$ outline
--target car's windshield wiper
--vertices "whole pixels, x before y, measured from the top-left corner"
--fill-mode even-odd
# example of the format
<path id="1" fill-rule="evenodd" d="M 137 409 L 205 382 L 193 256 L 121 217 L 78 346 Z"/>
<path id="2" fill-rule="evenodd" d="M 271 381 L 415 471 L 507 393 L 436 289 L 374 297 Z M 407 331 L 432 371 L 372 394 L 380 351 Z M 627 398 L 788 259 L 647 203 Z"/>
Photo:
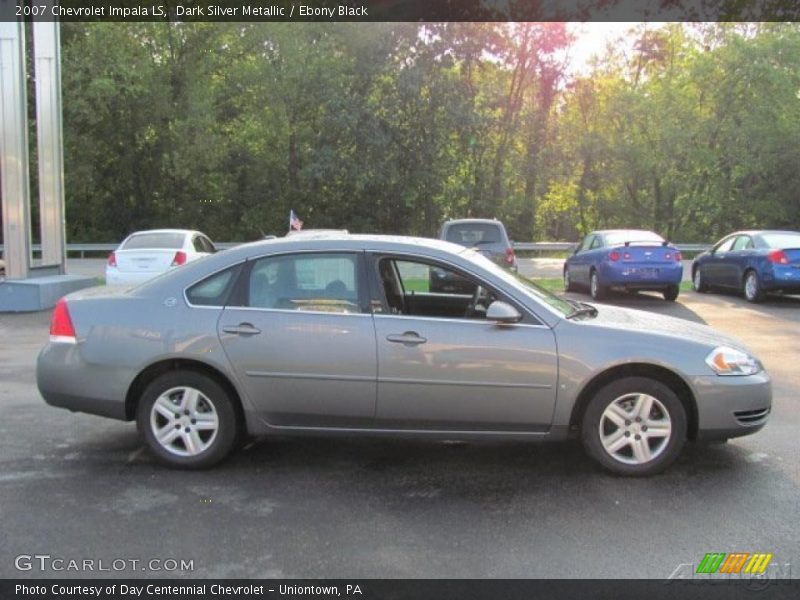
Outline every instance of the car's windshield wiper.
<path id="1" fill-rule="evenodd" d="M 576 308 L 566 316 L 567 320 L 578 316 L 587 315 L 594 317 L 596 316 L 598 312 L 596 308 L 590 305 L 576 302 Z"/>

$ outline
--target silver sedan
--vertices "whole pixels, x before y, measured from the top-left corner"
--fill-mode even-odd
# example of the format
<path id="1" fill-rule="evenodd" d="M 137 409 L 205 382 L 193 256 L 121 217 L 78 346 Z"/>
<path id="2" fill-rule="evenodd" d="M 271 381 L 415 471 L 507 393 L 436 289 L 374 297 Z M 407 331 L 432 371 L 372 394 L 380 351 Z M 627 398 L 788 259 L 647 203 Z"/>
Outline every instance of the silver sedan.
<path id="1" fill-rule="evenodd" d="M 607 470 L 624 475 L 651 475 L 673 463 L 687 439 L 721 440 L 756 432 L 766 424 L 771 405 L 771 381 L 760 362 L 742 343 L 708 327 L 651 313 L 564 300 L 497 266 L 473 250 L 440 241 L 399 237 L 340 235 L 323 239 L 278 239 L 256 242 L 213 255 L 130 289 L 93 288 L 61 299 L 53 314 L 50 340 L 38 357 L 37 380 L 41 394 L 50 405 L 129 421 L 134 419 L 146 444 L 163 463 L 188 468 L 208 467 L 228 456 L 245 435 L 287 433 L 374 434 L 435 437 L 552 440 L 580 437 L 589 455 Z M 440 281 L 459 282 L 450 287 L 437 286 Z"/>

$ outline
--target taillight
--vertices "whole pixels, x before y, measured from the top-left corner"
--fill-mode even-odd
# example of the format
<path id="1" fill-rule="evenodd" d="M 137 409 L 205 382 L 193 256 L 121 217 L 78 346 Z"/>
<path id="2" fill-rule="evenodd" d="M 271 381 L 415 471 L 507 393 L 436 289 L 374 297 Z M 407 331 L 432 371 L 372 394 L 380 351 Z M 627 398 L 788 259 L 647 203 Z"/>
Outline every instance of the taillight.
<path id="1" fill-rule="evenodd" d="M 505 258 L 505 262 L 509 265 L 513 265 L 515 258 L 513 248 L 509 247 L 506 249 Z"/>
<path id="2" fill-rule="evenodd" d="M 115 252 L 111 252 L 108 257 L 107 262 L 107 266 L 117 267 L 117 263 L 116 259 Z"/>
<path id="3" fill-rule="evenodd" d="M 770 252 L 767 257 L 770 262 L 774 264 L 783 264 L 781 265 L 789 264 L 788 258 L 783 250 L 778 249 Z"/>
<path id="4" fill-rule="evenodd" d="M 182 251 L 177 251 L 175 255 L 171 264 L 172 267 L 183 265 L 186 263 L 186 253 Z"/>
<path id="5" fill-rule="evenodd" d="M 62 343 L 76 343 L 76 336 L 67 305 L 66 300 L 63 298 L 57 302 L 52 316 L 50 330 L 50 341 Z"/>
<path id="6" fill-rule="evenodd" d="M 611 251 L 608 256 L 610 260 L 615 262 L 619 260 L 620 256 L 619 252 L 617 251 Z"/>

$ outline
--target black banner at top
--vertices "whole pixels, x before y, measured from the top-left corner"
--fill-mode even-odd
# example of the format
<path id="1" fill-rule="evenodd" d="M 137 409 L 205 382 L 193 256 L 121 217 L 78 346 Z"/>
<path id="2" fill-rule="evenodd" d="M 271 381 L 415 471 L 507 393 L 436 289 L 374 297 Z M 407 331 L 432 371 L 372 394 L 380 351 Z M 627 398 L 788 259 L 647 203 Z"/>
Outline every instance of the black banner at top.
<path id="1" fill-rule="evenodd" d="M 55 3 L 51 0 L 0 0 L 0 20 L 50 20 L 95 22 L 110 21 L 176 21 L 290 22 L 295 21 L 335 22 L 339 21 L 362 22 L 400 21 L 417 22 L 478 21 L 577 21 L 602 22 L 683 21 L 800 21 L 800 4 L 795 0 L 63 0 Z"/>

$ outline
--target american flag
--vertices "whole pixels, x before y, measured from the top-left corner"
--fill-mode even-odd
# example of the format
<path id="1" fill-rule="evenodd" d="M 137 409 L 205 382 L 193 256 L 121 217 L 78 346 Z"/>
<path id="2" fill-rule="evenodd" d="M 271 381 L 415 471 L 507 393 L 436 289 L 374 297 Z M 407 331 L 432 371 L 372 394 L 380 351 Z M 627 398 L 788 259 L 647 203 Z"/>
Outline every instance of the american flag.
<path id="1" fill-rule="evenodd" d="M 289 230 L 301 230 L 303 225 L 303 221 L 297 217 L 293 210 L 290 210 L 289 221 Z"/>

